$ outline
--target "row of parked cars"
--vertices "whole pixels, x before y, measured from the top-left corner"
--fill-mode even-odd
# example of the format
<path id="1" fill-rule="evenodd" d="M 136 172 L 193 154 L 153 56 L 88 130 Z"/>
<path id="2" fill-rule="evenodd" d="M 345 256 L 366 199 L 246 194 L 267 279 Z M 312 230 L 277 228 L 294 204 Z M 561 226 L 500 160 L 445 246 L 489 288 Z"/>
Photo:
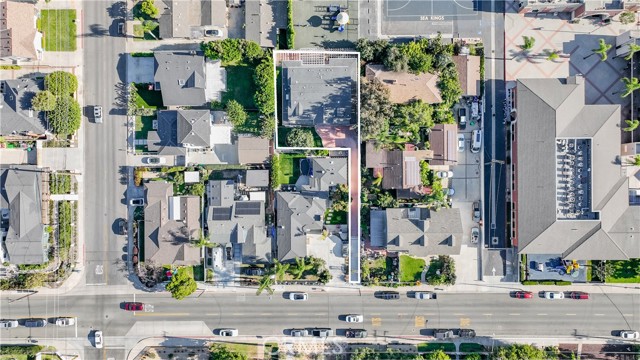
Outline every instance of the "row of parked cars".
<path id="1" fill-rule="evenodd" d="M 552 300 L 559 299 L 565 299 L 565 293 L 558 291 L 544 291 L 543 294 L 544 298 Z M 566 297 L 569 298 L 579 300 L 584 300 L 589 299 L 589 293 L 577 291 L 573 291 L 568 293 Z M 520 299 L 529 299 L 534 297 L 533 292 L 525 291 L 518 291 L 514 293 L 514 297 Z"/>
<path id="2" fill-rule="evenodd" d="M 31 318 L 23 320 L 9 319 L 4 319 L 0 320 L 0 328 L 8 329 L 12 328 L 16 328 L 20 326 L 31 328 L 44 327 L 48 324 L 48 320 L 43 318 Z M 75 318 L 69 317 L 61 317 L 53 319 L 52 323 L 58 326 L 63 327 L 75 325 Z"/>

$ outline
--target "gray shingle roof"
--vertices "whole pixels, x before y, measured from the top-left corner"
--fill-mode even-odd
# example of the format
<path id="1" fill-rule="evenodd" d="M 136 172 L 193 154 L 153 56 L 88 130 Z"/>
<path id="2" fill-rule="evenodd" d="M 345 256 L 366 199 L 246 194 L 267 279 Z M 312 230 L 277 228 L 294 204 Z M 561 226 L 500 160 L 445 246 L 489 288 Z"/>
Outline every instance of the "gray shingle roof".
<path id="1" fill-rule="evenodd" d="M 41 193 L 41 174 L 35 167 L 25 166 L 8 169 L 0 169 L 0 182 L 2 186 L 2 208 L 9 208 L 9 225 L 5 242 L 10 262 L 14 264 L 41 264 L 47 261 L 48 235 L 42 222 Z"/>
<path id="2" fill-rule="evenodd" d="M 190 145 L 196 147 L 203 147 L 208 148 L 212 146 L 211 142 L 212 126 L 211 114 L 209 110 L 177 110 L 177 141 L 181 144 Z"/>
<path id="3" fill-rule="evenodd" d="M 23 78 L 14 80 L 3 80 L 1 84 L 3 91 L 3 95 L 1 99 L 0 118 L 0 135 L 6 136 L 14 133 L 19 134 L 25 132 L 37 134 L 45 134 L 46 130 L 42 112 L 36 111 L 28 111 L 31 107 L 31 100 L 36 93 L 44 89 L 44 79 Z"/>
<path id="4" fill-rule="evenodd" d="M 276 197 L 277 219 L 277 227 L 276 231 L 278 251 L 277 256 L 280 261 L 294 260 L 297 257 L 304 257 L 308 256 L 306 234 L 314 233 L 318 234 L 322 232 L 324 214 L 328 206 L 328 201 L 322 198 L 293 192 L 277 192 Z"/>
<path id="5" fill-rule="evenodd" d="M 309 176 L 309 185 L 304 185 L 302 189 L 309 191 L 329 191 L 330 188 L 338 185 L 339 184 L 347 184 L 347 158 L 319 158 L 315 157 L 309 159 L 313 171 L 311 176 Z"/>
<path id="6" fill-rule="evenodd" d="M 230 207 L 233 203 L 235 196 L 235 184 L 233 180 L 213 180 L 208 182 L 207 186 L 208 206 L 225 207 Z"/>
<path id="7" fill-rule="evenodd" d="M 251 41 L 258 43 L 262 47 L 274 48 L 276 46 L 277 34 L 277 29 L 286 27 L 287 2 L 281 1 L 258 0 L 244 2 L 245 18 L 245 39 Z"/>
<path id="8" fill-rule="evenodd" d="M 282 62 L 282 82 L 284 97 L 283 101 L 282 122 L 284 126 L 313 126 L 317 124 L 324 124 L 347 125 L 354 123 L 356 119 L 356 106 L 355 99 L 357 92 L 358 62 L 357 58 L 330 58 L 328 64 L 320 65 L 303 64 L 300 60 L 290 60 Z"/>
<path id="9" fill-rule="evenodd" d="M 517 233 L 519 252 L 524 253 L 562 254 L 566 258 L 587 259 L 623 259 L 638 256 L 638 244 L 625 240 L 631 237 L 639 238 L 640 228 L 636 222 L 640 208 L 636 206 L 629 206 L 629 190 L 628 179 L 622 174 L 620 166 L 616 160 L 620 154 L 620 105 L 585 105 L 584 83 L 582 77 L 571 77 L 567 79 L 521 79 L 517 85 L 517 98 L 518 114 L 515 150 L 517 155 L 515 162 L 517 178 Z M 556 138 L 591 138 L 591 172 L 592 210 L 599 211 L 599 220 L 556 220 Z"/>
<path id="10" fill-rule="evenodd" d="M 205 60 L 201 52 L 175 51 L 160 51 L 154 52 L 155 64 L 154 81 L 160 84 L 163 102 L 164 106 L 205 106 L 208 100 L 205 94 L 206 81 Z"/>

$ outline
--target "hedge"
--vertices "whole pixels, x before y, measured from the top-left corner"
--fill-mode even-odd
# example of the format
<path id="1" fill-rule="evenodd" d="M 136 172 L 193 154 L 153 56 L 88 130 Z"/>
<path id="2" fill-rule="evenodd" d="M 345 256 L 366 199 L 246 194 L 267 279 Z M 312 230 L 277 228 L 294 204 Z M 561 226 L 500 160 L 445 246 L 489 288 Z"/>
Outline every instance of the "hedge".
<path id="1" fill-rule="evenodd" d="M 0 65 L 0 70 L 20 70 L 21 68 L 21 66 L 17 65 Z"/>
<path id="2" fill-rule="evenodd" d="M 41 352 L 44 347 L 39 345 L 28 345 L 24 346 L 20 345 L 3 345 L 0 349 L 0 355 L 35 355 L 40 352 Z"/>
<path id="3" fill-rule="evenodd" d="M 563 281 L 557 280 L 558 281 L 550 280 L 537 281 L 533 280 L 522 281 L 523 286 L 524 285 L 550 285 L 565 286 L 572 285 L 572 282 L 567 281 Z"/>
<path id="4" fill-rule="evenodd" d="M 130 56 L 135 57 L 154 57 L 154 53 L 152 52 L 135 52 L 130 54 L 132 55 Z"/>
<path id="5" fill-rule="evenodd" d="M 288 12 L 287 19 L 288 23 L 287 24 L 287 47 L 290 51 L 291 50 L 295 48 L 295 34 L 293 20 L 293 2 L 292 0 L 288 0 Z"/>

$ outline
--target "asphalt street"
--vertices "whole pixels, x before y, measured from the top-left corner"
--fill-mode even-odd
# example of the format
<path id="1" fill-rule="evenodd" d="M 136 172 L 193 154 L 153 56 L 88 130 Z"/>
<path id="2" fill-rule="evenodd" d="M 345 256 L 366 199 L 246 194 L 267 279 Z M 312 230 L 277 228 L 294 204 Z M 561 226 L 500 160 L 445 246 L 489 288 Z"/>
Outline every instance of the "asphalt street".
<path id="1" fill-rule="evenodd" d="M 380 335 L 399 337 L 430 335 L 429 328 L 472 328 L 481 336 L 561 336 L 610 337 L 621 329 L 640 329 L 640 294 L 593 294 L 589 300 L 549 300 L 539 297 L 528 300 L 511 298 L 508 294 L 439 294 L 438 300 L 417 300 L 403 295 L 400 300 L 382 300 L 374 298 L 373 294 L 340 294 L 319 292 L 311 293 L 307 302 L 294 302 L 286 299 L 283 293 L 266 296 L 208 293 L 177 301 L 164 294 L 136 296 L 136 300 L 147 304 L 147 312 L 126 312 L 122 309 L 124 301 L 132 301 L 134 296 L 71 296 L 45 297 L 35 295 L 17 300 L 6 297 L 2 299 L 3 318 L 53 318 L 59 316 L 69 316 L 78 318 L 77 336 L 75 327 L 60 328 L 51 323 L 43 328 L 19 328 L 3 331 L 3 337 L 20 339 L 30 336 L 37 339 L 58 338 L 86 338 L 93 329 L 101 329 L 107 337 L 125 337 L 131 340 L 152 336 L 202 336 L 211 330 L 228 327 L 238 328 L 241 335 L 278 336 L 287 335 L 289 328 L 330 327 L 340 336 L 340 329 L 361 328 L 368 330 L 371 336 Z M 345 314 L 364 314 L 363 324 L 352 324 L 342 321 Z"/>
<path id="2" fill-rule="evenodd" d="M 126 218 L 125 194 L 126 190 L 125 166 L 126 162 L 126 117 L 124 113 L 124 101 L 122 96 L 124 73 L 125 38 L 117 35 L 116 19 L 124 15 L 124 3 L 99 1 L 82 2 L 84 20 L 82 34 L 84 61 L 84 101 L 85 119 L 84 134 L 85 138 L 84 211 L 86 284 L 91 285 L 105 284 L 110 285 L 127 284 L 126 273 L 127 246 L 125 237 L 116 235 L 115 228 L 116 218 Z M 103 109 L 103 124 L 94 124 L 93 105 L 100 105 Z"/>

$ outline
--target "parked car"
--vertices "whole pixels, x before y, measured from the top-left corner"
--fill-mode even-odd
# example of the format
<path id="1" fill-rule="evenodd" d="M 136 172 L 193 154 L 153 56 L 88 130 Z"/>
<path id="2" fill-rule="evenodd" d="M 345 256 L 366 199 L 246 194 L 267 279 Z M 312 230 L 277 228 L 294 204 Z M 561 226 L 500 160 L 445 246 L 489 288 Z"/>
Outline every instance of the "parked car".
<path id="1" fill-rule="evenodd" d="M 63 327 L 75 325 L 75 318 L 69 317 L 60 317 L 55 320 L 55 322 L 56 326 Z"/>
<path id="2" fill-rule="evenodd" d="M 438 329 L 434 330 L 434 337 L 437 339 L 446 339 L 454 337 L 452 336 L 454 335 L 452 330 L 448 329 Z"/>
<path id="3" fill-rule="evenodd" d="M 467 120 L 466 116 L 467 112 L 467 110 L 465 107 L 461 107 L 458 112 L 459 118 L 459 125 L 460 129 L 464 130 L 466 128 Z"/>
<path id="4" fill-rule="evenodd" d="M 453 171 L 438 171 L 437 173 L 436 171 L 436 176 L 439 178 L 452 178 L 453 176 Z"/>
<path id="5" fill-rule="evenodd" d="M 247 275 L 256 276 L 260 276 L 264 275 L 264 269 L 262 268 L 252 267 L 248 267 L 250 268 L 246 268 L 245 273 Z"/>
<path id="6" fill-rule="evenodd" d="M 470 329 L 462 329 L 458 332 L 458 336 L 465 338 L 472 338 L 476 336 L 476 332 L 474 330 Z"/>
<path id="7" fill-rule="evenodd" d="M 143 311 L 144 309 L 144 304 L 140 302 L 126 302 L 124 305 L 124 310 L 127 311 Z"/>
<path id="8" fill-rule="evenodd" d="M 552 299 L 550 300 L 557 299 L 564 299 L 564 294 L 563 292 L 555 291 L 545 291 L 544 293 L 544 297 L 547 299 Z"/>
<path id="9" fill-rule="evenodd" d="M 311 334 L 315 337 L 328 337 L 332 335 L 332 329 L 330 328 L 313 328 Z"/>
<path id="10" fill-rule="evenodd" d="M 131 199 L 129 203 L 130 203 L 131 206 L 143 206 L 144 204 L 144 198 L 133 198 L 135 199 Z"/>
<path id="11" fill-rule="evenodd" d="M 345 336 L 348 338 L 366 338 L 367 336 L 367 331 L 363 329 L 347 329 L 345 332 Z"/>
<path id="12" fill-rule="evenodd" d="M 414 298 L 419 299 L 436 299 L 437 297 L 436 293 L 432 292 L 415 292 L 414 294 Z"/>
<path id="13" fill-rule="evenodd" d="M 346 322 L 355 323 L 362 323 L 363 321 L 363 315 L 355 314 L 345 315 L 345 320 Z"/>
<path id="14" fill-rule="evenodd" d="M 97 105 L 96 104 L 93 108 L 94 122 L 97 123 L 101 123 L 103 122 L 102 113 L 102 107 Z"/>
<path id="15" fill-rule="evenodd" d="M 290 334 L 291 336 L 296 337 L 305 337 L 309 335 L 309 332 L 305 329 L 291 329 Z"/>
<path id="16" fill-rule="evenodd" d="M 481 130 L 473 130 L 472 134 L 471 145 L 471 152 L 474 153 L 479 153 L 481 149 L 482 139 L 482 135 Z"/>
<path id="17" fill-rule="evenodd" d="M 289 299 L 293 301 L 306 301 L 308 298 L 308 294 L 303 292 L 293 292 L 289 293 Z"/>
<path id="18" fill-rule="evenodd" d="M 458 134 L 458 141 L 457 145 L 458 149 L 458 152 L 464 152 L 465 148 L 465 139 L 464 134 Z"/>
<path id="19" fill-rule="evenodd" d="M 27 319 L 24 324 L 25 327 L 33 328 L 36 327 L 44 327 L 48 324 L 47 323 L 46 319 Z"/>
<path id="20" fill-rule="evenodd" d="M 127 235 L 128 230 L 127 229 L 127 223 L 125 219 L 120 218 L 119 220 L 118 218 L 118 233 L 121 235 Z"/>
<path id="21" fill-rule="evenodd" d="M 144 159 L 147 164 L 157 165 L 160 164 L 166 164 L 166 158 L 160 157 L 146 157 Z"/>
<path id="22" fill-rule="evenodd" d="M 585 292 L 573 291 L 574 292 L 570 292 L 569 297 L 572 299 L 589 299 L 589 294 Z"/>
<path id="23" fill-rule="evenodd" d="M 473 203 L 473 221 L 476 222 L 480 221 L 481 215 L 480 207 L 480 203 L 481 202 L 477 201 Z"/>
<path id="24" fill-rule="evenodd" d="M 473 227 L 471 230 L 471 240 L 470 240 L 472 244 L 477 244 L 479 240 L 480 235 L 480 231 L 478 227 Z"/>
<path id="25" fill-rule="evenodd" d="M 94 333 L 94 343 L 95 347 L 99 349 L 103 348 L 103 335 L 102 331 L 98 330 L 97 329 Z"/>
<path id="26" fill-rule="evenodd" d="M 223 34 L 221 30 L 217 29 L 208 29 L 206 30 L 205 31 L 205 36 L 221 37 Z"/>
<path id="27" fill-rule="evenodd" d="M 376 298 L 378 298 L 386 300 L 393 300 L 398 299 L 400 298 L 400 294 L 398 292 L 392 291 L 380 291 L 375 294 Z"/>
<path id="28" fill-rule="evenodd" d="M 220 329 L 219 332 L 219 336 L 228 337 L 235 337 L 239 335 L 238 329 L 230 328 L 226 328 L 228 329 Z"/>
<path id="29" fill-rule="evenodd" d="M 7 319 L 3 319 L 1 320 L 0 321 L 0 329 L 7 328 L 15 328 L 19 326 L 19 322 L 17 320 Z"/>
<path id="30" fill-rule="evenodd" d="M 628 330 L 624 330 L 619 333 L 619 336 L 625 339 L 640 339 L 640 334 L 638 331 Z"/>
<path id="31" fill-rule="evenodd" d="M 532 292 L 524 291 L 518 291 L 516 292 L 515 293 L 515 298 L 522 299 L 528 299 L 533 298 L 533 294 Z"/>

